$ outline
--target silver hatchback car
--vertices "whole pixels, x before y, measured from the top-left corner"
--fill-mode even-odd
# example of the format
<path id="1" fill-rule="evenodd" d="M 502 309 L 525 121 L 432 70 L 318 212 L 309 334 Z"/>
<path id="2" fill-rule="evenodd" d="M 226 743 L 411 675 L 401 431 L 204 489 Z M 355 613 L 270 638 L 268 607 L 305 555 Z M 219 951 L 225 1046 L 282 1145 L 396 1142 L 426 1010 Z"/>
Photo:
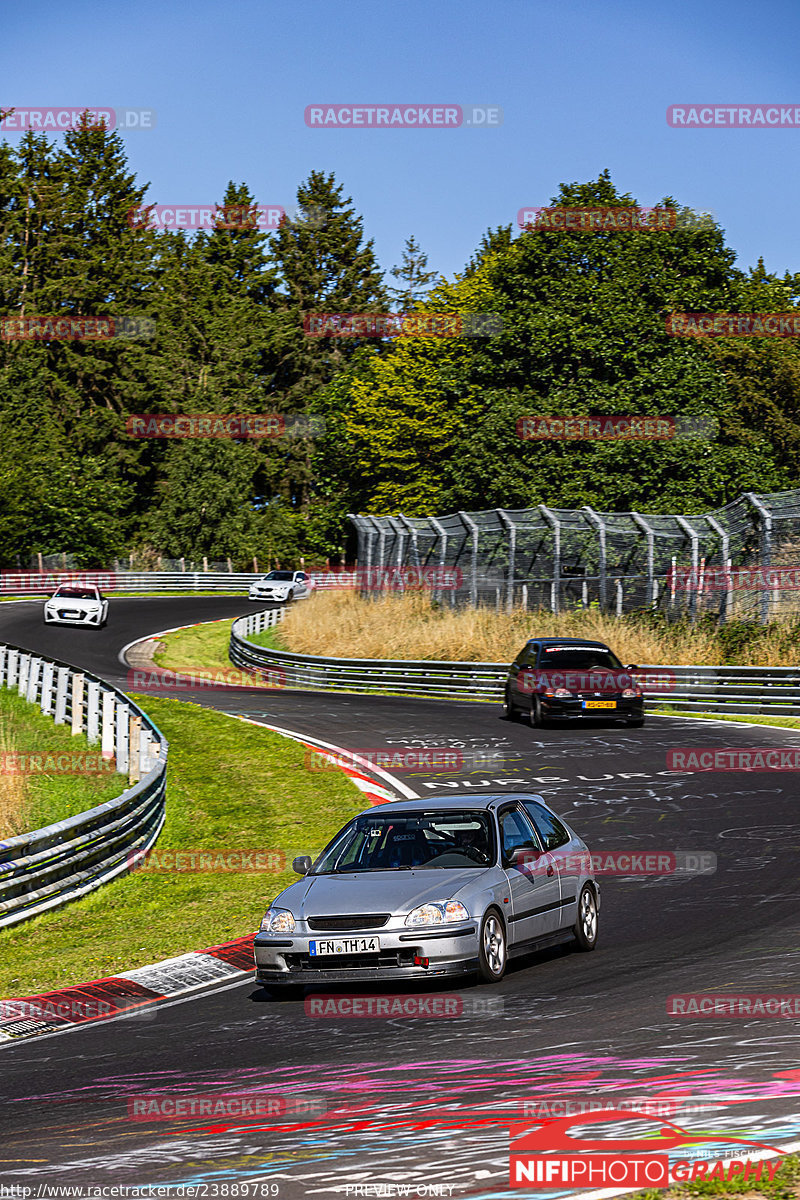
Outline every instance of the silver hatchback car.
<path id="1" fill-rule="evenodd" d="M 581 950 L 592 951 L 597 943 L 600 896 L 587 845 L 535 794 L 494 793 L 392 802 L 365 811 L 346 825 L 313 864 L 308 856 L 294 859 L 293 868 L 305 878 L 285 888 L 269 906 L 254 943 L 257 980 L 269 987 L 296 988 L 306 984 L 417 981 L 477 972 L 486 983 L 502 979 L 509 957 L 573 938 Z"/>

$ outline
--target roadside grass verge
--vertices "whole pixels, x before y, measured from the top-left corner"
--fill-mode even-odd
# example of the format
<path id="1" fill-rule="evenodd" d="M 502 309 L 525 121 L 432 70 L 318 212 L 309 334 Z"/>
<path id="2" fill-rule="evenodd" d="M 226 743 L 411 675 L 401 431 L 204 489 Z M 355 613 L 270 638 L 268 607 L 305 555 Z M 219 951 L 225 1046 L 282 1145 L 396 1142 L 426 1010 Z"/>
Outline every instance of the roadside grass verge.
<path id="1" fill-rule="evenodd" d="M 112 799 L 128 787 L 127 776 L 117 773 L 112 762 L 108 769 L 96 770 L 102 763 L 99 744 L 91 747 L 85 735 L 72 735 L 70 725 L 54 725 L 52 718 L 41 713 L 37 705 L 30 704 L 13 690 L 2 688 L 0 692 L 0 837 L 7 838 L 43 827 L 75 815 Z"/>
<path id="2" fill-rule="evenodd" d="M 112 882 L 82 900 L 0 932 L 0 996 L 20 996 L 84 982 L 255 932 L 268 904 L 281 889 L 297 879 L 290 867 L 295 853 L 317 853 L 349 818 L 366 806 L 363 796 L 341 772 L 309 772 L 303 746 L 270 731 L 197 706 L 152 696 L 136 697 L 170 742 L 166 819 L 155 850 L 283 852 L 287 867 L 276 872 L 249 873 L 225 871 L 155 873 L 147 867 Z"/>
<path id="3" fill-rule="evenodd" d="M 579 637 L 608 643 L 624 663 L 671 665 L 689 664 L 775 666 L 800 665 L 800 629 L 795 618 L 766 625 L 737 621 L 718 627 L 713 619 L 702 618 L 694 625 L 686 621 L 667 622 L 657 614 L 645 613 L 616 617 L 593 608 L 577 609 L 556 615 L 546 610 L 530 611 L 519 608 L 510 613 L 496 611 L 494 607 L 451 609 L 447 604 L 435 605 L 428 594 L 385 595 L 370 601 L 351 591 L 320 590 L 303 603 L 303 608 L 291 607 L 280 627 L 285 648 L 298 653 L 363 658 L 424 659 L 455 661 L 511 662 L 527 639 L 533 636 Z"/>

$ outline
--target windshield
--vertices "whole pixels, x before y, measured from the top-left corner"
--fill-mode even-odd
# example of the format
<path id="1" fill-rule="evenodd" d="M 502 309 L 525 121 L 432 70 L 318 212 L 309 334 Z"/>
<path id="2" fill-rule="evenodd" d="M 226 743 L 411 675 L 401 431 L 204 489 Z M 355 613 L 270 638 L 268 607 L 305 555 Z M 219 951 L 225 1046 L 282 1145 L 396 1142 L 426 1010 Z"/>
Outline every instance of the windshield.
<path id="1" fill-rule="evenodd" d="M 54 597 L 61 598 L 88 600 L 94 600 L 98 599 L 98 595 L 95 590 L 86 588 L 70 587 L 61 587 L 54 593 Z"/>
<path id="2" fill-rule="evenodd" d="M 272 571 L 265 576 L 265 580 L 278 581 L 286 581 L 291 582 L 293 579 L 293 573 L 285 571 Z"/>
<path id="3" fill-rule="evenodd" d="M 309 874 L 315 875 L 418 868 L 455 869 L 486 867 L 494 862 L 496 856 L 493 822 L 490 813 L 462 811 L 432 812 L 411 815 L 393 814 L 368 814 L 358 818 L 345 828 L 323 853 Z"/>
<path id="4" fill-rule="evenodd" d="M 539 662 L 540 667 L 559 671 L 568 670 L 590 670 L 598 668 L 616 671 L 623 670 L 622 665 L 618 658 L 606 647 L 563 647 L 543 648 Z"/>

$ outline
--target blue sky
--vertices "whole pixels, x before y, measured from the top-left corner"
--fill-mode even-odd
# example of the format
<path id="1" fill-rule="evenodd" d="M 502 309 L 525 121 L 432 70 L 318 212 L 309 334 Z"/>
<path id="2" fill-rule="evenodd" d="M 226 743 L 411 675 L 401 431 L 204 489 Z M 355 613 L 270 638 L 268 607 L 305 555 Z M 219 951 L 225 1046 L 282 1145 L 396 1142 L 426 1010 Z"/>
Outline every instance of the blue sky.
<path id="1" fill-rule="evenodd" d="M 3 5 L 0 106 L 90 105 L 156 109 L 156 129 L 124 134 L 130 165 L 141 182 L 150 182 L 148 201 L 176 205 L 219 201 L 229 179 L 248 184 L 259 203 L 292 206 L 298 184 L 314 169 L 333 171 L 360 213 L 384 271 L 399 262 L 405 238 L 413 233 L 428 253 L 431 267 L 449 276 L 463 268 L 487 227 L 515 221 L 519 207 L 546 205 L 561 182 L 593 180 L 607 166 L 616 185 L 649 206 L 668 193 L 687 206 L 713 210 L 744 269 L 763 255 L 769 271 L 800 270 L 796 230 L 800 129 L 669 129 L 665 109 L 678 102 L 800 104 L 800 6 L 786 2 L 756 5 L 735 0 L 661 4 L 587 0 L 405 0 L 401 3 L 251 0 L 246 4 L 138 0 L 131 5 L 31 0 L 24 5 Z M 503 127 L 490 129 L 307 129 L 304 107 L 316 103 L 483 103 L 503 108 Z"/>

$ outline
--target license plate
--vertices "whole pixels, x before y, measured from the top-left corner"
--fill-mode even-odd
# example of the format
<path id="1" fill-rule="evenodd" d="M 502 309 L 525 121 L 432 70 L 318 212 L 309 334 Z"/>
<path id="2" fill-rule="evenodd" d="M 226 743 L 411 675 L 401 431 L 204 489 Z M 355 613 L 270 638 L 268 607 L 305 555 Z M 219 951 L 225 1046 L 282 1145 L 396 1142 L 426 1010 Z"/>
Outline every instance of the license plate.
<path id="1" fill-rule="evenodd" d="M 616 701 L 610 701 L 584 700 L 583 705 L 584 709 L 612 709 L 616 708 Z"/>
<path id="2" fill-rule="evenodd" d="M 311 956 L 328 955 L 352 955 L 376 953 L 380 951 L 380 939 L 376 937 L 359 937 L 340 939 L 312 940 L 309 944 L 309 952 Z"/>

